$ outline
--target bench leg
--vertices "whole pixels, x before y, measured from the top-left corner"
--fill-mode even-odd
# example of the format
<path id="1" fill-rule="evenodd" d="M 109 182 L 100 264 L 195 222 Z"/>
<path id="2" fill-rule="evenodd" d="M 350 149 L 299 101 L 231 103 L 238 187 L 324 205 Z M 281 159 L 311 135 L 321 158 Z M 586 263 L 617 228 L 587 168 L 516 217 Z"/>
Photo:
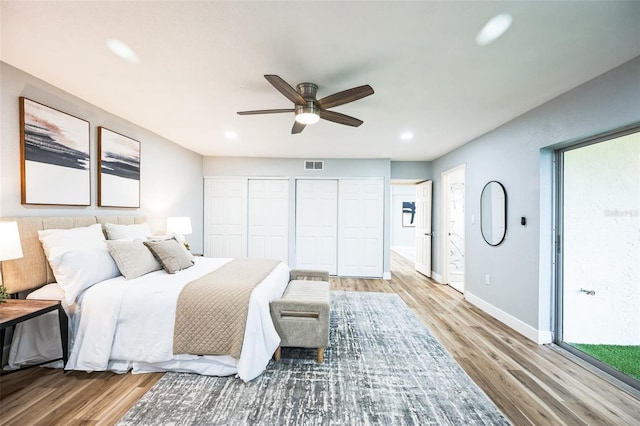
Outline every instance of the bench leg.
<path id="1" fill-rule="evenodd" d="M 323 363 L 324 351 L 325 348 L 321 347 L 317 349 L 317 361 L 319 364 Z"/>
<path id="2" fill-rule="evenodd" d="M 274 354 L 274 357 L 275 361 L 280 361 L 281 355 L 281 348 L 279 345 Z"/>

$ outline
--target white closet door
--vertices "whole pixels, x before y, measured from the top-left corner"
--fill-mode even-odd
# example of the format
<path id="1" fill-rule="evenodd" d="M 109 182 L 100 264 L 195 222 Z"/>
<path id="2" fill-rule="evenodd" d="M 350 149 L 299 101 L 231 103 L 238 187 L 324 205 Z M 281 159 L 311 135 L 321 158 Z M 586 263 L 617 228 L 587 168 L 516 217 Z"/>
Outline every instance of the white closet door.
<path id="1" fill-rule="evenodd" d="M 248 258 L 270 258 L 288 262 L 288 191 L 289 181 L 285 179 L 264 179 L 256 180 L 250 179 L 249 185 Z"/>
<path id="2" fill-rule="evenodd" d="M 345 179 L 339 181 L 338 249 L 338 276 L 383 277 L 383 231 L 384 193 L 383 180 L 349 180 Z"/>
<path id="3" fill-rule="evenodd" d="M 296 266 L 300 268 L 328 270 L 331 275 L 336 275 L 337 271 L 337 216 L 338 184 L 337 180 L 297 180 L 296 185 Z"/>
<path id="4" fill-rule="evenodd" d="M 204 241 L 204 255 L 208 257 L 247 257 L 247 179 L 240 178 L 228 179 L 214 179 L 206 178 L 205 182 Z"/>

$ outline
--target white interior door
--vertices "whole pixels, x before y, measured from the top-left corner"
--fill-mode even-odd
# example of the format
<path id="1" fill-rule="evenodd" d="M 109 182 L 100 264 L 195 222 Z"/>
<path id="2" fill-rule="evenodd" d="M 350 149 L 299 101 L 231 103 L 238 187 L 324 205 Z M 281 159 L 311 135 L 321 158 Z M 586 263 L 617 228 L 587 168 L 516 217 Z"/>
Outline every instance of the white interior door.
<path id="1" fill-rule="evenodd" d="M 432 223 L 432 181 L 427 181 L 416 185 L 416 261 L 415 266 L 416 270 L 426 276 L 431 277 Z"/>
<path id="2" fill-rule="evenodd" d="M 306 180 L 302 179 L 296 181 L 296 266 L 300 268 L 328 270 L 331 275 L 337 275 L 337 246 L 338 180 Z"/>
<path id="3" fill-rule="evenodd" d="M 459 292 L 464 292 L 465 240 L 465 166 L 463 165 L 442 173 L 443 191 L 443 212 L 444 260 L 443 277 L 444 282 L 448 284 Z"/>
<path id="4" fill-rule="evenodd" d="M 228 179 L 206 178 L 205 182 L 204 241 L 204 255 L 208 257 L 247 257 L 247 179 L 240 178 Z"/>
<path id="5" fill-rule="evenodd" d="M 288 262 L 288 195 L 289 181 L 285 179 L 249 179 L 248 210 L 248 257 L 255 258 L 270 258 Z"/>
<path id="6" fill-rule="evenodd" d="M 345 179 L 339 181 L 338 222 L 338 276 L 383 277 L 383 223 L 384 201 L 384 189 L 382 180 L 355 180 Z"/>

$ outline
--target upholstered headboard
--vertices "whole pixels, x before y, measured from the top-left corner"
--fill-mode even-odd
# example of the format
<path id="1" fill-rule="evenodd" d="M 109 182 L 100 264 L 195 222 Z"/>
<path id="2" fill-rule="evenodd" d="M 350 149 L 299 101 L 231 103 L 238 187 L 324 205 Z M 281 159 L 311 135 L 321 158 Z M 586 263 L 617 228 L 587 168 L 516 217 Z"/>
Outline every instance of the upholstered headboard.
<path id="1" fill-rule="evenodd" d="M 107 223 L 121 224 L 125 225 L 142 223 L 146 222 L 146 216 L 75 216 L 71 217 L 29 217 L 1 218 L 0 221 L 17 221 L 22 246 L 23 258 L 2 262 L 2 283 L 10 294 L 37 288 L 55 281 L 52 271 L 45 256 L 44 251 L 38 237 L 37 230 L 52 229 L 67 229 L 77 227 L 83 227 L 98 223 L 103 225 Z"/>

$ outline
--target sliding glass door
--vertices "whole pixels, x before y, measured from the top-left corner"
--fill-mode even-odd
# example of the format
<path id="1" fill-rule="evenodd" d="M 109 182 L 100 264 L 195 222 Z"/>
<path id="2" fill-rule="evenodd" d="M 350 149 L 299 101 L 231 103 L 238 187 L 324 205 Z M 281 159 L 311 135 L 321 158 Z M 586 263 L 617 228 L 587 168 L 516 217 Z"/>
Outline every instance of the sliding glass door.
<path id="1" fill-rule="evenodd" d="M 557 152 L 558 172 L 558 248 L 558 278 L 556 343 L 629 384 L 640 388 L 640 130 L 636 128 L 590 141 Z"/>

